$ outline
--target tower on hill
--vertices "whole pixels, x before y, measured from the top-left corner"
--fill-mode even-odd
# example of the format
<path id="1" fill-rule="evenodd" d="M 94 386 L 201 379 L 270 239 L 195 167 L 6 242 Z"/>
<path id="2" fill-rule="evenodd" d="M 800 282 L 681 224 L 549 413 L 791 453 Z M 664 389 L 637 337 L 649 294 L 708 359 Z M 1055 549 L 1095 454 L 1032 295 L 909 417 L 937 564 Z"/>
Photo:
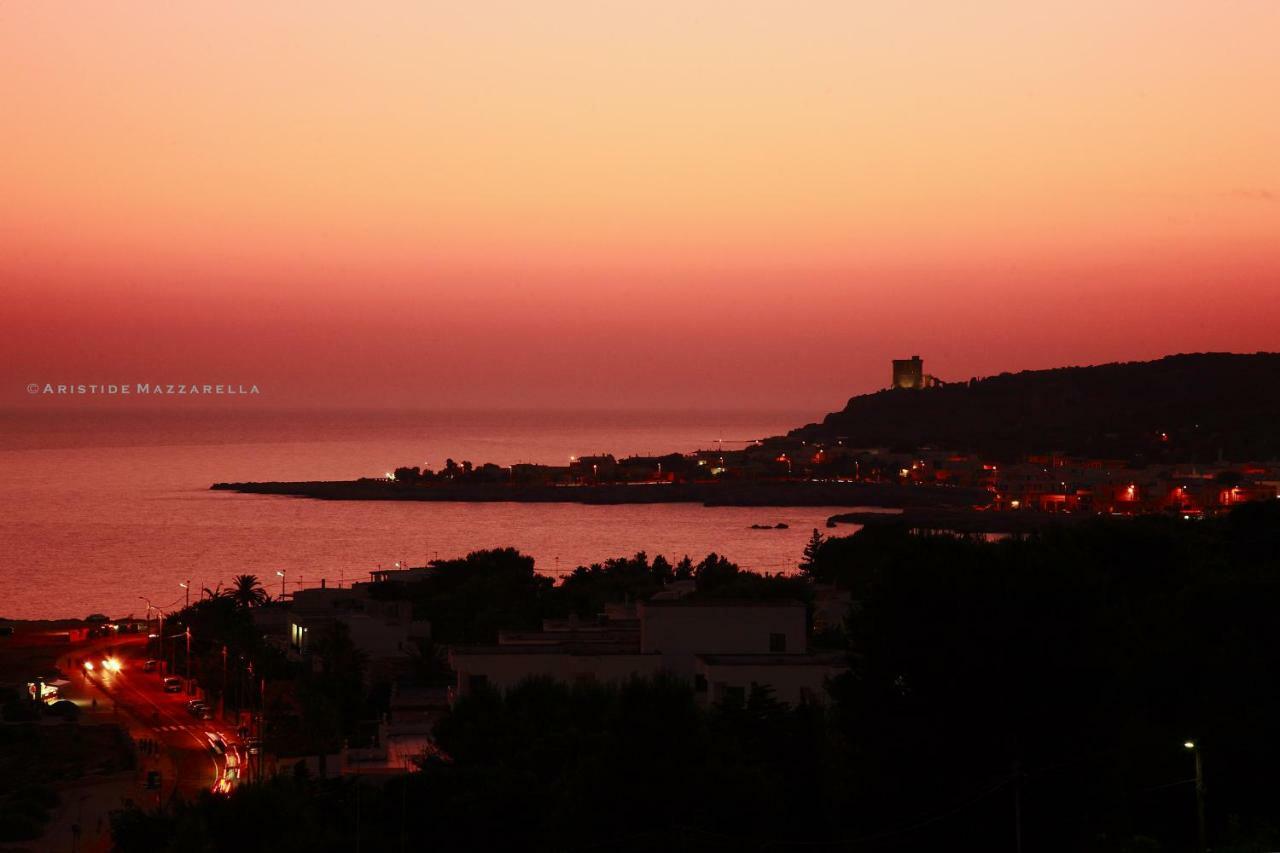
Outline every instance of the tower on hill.
<path id="1" fill-rule="evenodd" d="M 923 371 L 923 362 L 919 355 L 914 355 L 909 359 L 893 359 L 892 364 L 893 370 L 891 387 L 895 389 L 914 390 L 925 388 L 925 375 Z"/>

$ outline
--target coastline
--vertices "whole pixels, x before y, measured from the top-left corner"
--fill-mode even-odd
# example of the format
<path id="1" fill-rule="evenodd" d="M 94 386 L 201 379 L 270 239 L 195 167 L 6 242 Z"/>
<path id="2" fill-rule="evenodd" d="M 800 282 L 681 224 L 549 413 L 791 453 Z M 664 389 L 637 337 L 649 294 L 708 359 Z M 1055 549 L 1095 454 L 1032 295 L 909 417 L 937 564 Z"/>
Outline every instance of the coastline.
<path id="1" fill-rule="evenodd" d="M 507 484 L 435 484 L 427 486 L 409 486 L 393 482 L 371 479 L 350 481 L 318 481 L 214 483 L 209 489 L 247 494 L 281 495 L 323 500 L 557 503 L 608 505 L 666 503 L 695 503 L 707 506 L 833 506 L 903 508 L 945 507 L 958 509 L 988 502 L 991 496 L 985 490 L 940 486 L 828 481 L 752 481 L 736 483 L 707 483 L 699 482 L 585 485 Z"/>
<path id="2" fill-rule="evenodd" d="M 1055 526 L 1062 527 L 1082 524 L 1100 516 L 1092 513 L 1056 513 L 1029 511 L 1003 511 L 941 506 L 927 507 L 906 507 L 901 514 L 889 514 L 860 511 L 836 514 L 827 519 L 827 526 L 851 525 L 870 526 L 899 525 L 918 530 L 943 531 L 960 534 L 1019 534 L 1032 532 Z"/>

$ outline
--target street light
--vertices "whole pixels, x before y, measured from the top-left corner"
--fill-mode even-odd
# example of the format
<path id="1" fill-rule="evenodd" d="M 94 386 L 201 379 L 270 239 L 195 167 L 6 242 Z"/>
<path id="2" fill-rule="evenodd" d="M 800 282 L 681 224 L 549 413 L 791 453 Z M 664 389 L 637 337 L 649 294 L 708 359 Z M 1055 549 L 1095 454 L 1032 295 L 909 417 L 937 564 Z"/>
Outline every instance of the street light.
<path id="1" fill-rule="evenodd" d="M 1200 853 L 1208 853 L 1205 808 L 1205 789 L 1202 756 L 1201 750 L 1195 740 L 1188 740 L 1183 743 L 1184 748 L 1192 752 L 1195 763 L 1195 781 L 1197 820 L 1197 848 Z"/>
<path id="2" fill-rule="evenodd" d="M 284 602 L 285 594 L 285 582 L 286 572 L 283 570 L 277 570 L 276 573 L 281 579 L 281 591 L 280 598 L 282 604 Z"/>
<path id="3" fill-rule="evenodd" d="M 184 607 L 189 607 L 189 597 L 190 589 L 189 591 L 190 578 L 185 582 L 179 582 L 179 586 L 185 590 L 185 602 Z"/>
<path id="4" fill-rule="evenodd" d="M 143 600 L 146 604 L 147 609 L 146 614 L 147 629 L 149 636 L 151 632 L 151 615 L 153 608 L 152 604 L 148 598 L 144 596 L 139 596 L 139 599 Z M 149 655 L 150 649 L 150 638 L 148 638 L 148 646 L 147 650 Z"/>

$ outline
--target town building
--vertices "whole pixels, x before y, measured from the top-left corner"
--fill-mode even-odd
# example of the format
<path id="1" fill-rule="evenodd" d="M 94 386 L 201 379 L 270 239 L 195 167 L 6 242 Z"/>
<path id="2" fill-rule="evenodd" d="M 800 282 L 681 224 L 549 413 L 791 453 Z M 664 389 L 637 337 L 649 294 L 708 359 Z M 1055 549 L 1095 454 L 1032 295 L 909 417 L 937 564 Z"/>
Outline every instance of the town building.
<path id="1" fill-rule="evenodd" d="M 276 635 L 288 651 L 305 659 L 315 654 L 315 639 L 325 630 L 339 623 L 343 626 L 353 645 L 369 662 L 368 677 L 375 678 L 393 674 L 406 666 L 419 641 L 430 639 L 430 623 L 413 619 L 410 601 L 373 599 L 365 583 L 345 588 L 324 586 L 296 591 L 285 608 L 259 608 L 254 617 L 261 618 L 260 627 Z"/>
<path id="2" fill-rule="evenodd" d="M 704 704 L 749 694 L 753 687 L 768 687 L 783 702 L 822 701 L 827 680 L 845 669 L 842 656 L 820 655 L 809 652 L 805 605 L 795 601 L 717 600 L 671 595 L 635 604 L 633 619 L 626 613 L 605 613 L 595 620 L 547 620 L 541 632 L 502 632 L 497 644 L 452 647 L 449 660 L 457 675 L 453 700 L 485 687 L 506 691 L 531 678 L 549 678 L 564 682 L 620 683 L 634 677 L 653 677 L 663 673 L 689 682 Z"/>

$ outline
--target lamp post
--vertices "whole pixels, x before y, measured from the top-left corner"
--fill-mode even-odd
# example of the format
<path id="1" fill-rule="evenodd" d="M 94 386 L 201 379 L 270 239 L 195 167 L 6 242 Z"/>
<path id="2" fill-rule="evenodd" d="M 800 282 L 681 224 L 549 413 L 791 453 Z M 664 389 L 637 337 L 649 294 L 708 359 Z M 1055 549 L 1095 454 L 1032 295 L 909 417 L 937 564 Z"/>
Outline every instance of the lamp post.
<path id="1" fill-rule="evenodd" d="M 163 648 L 164 630 L 164 620 L 165 614 L 163 610 L 158 610 L 158 625 L 157 629 L 158 651 L 158 658 L 160 662 L 159 670 L 162 678 L 169 674 L 165 667 L 165 660 Z"/>
<path id="2" fill-rule="evenodd" d="M 139 596 L 139 599 L 144 601 L 147 607 L 146 616 L 147 627 L 148 633 L 150 633 L 151 627 L 151 615 L 153 608 L 149 598 L 143 596 Z M 149 650 L 149 641 L 148 643 L 148 652 Z"/>
<path id="3" fill-rule="evenodd" d="M 1184 748 L 1192 752 L 1194 757 L 1197 822 L 1197 850 L 1201 853 L 1208 853 L 1205 808 L 1205 788 L 1203 770 L 1202 754 L 1199 746 L 1194 740 L 1189 740 L 1183 743 Z"/>
<path id="4" fill-rule="evenodd" d="M 190 581 L 189 579 L 185 582 L 180 582 L 179 585 L 181 587 L 185 590 L 185 602 L 184 607 L 189 607 L 190 590 L 189 587 Z"/>
<path id="5" fill-rule="evenodd" d="M 219 702 L 219 716 L 224 720 L 226 713 L 226 697 L 228 688 L 227 675 L 227 659 L 228 649 L 226 643 L 222 647 L 222 681 Z"/>
<path id="6" fill-rule="evenodd" d="M 282 604 L 285 597 L 285 584 L 286 572 L 283 570 L 277 570 L 276 574 L 281 578 L 281 591 L 280 598 Z"/>

